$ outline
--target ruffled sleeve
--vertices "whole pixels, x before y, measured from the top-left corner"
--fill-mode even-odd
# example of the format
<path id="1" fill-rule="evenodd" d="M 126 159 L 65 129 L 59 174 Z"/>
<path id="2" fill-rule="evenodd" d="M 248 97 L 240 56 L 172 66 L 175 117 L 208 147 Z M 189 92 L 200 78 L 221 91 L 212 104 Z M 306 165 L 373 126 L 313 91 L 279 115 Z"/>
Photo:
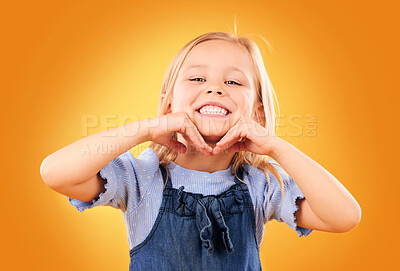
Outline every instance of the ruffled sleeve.
<path id="1" fill-rule="evenodd" d="M 97 173 L 106 181 L 104 185 L 105 189 L 105 192 L 101 193 L 89 203 L 68 197 L 70 204 L 76 208 L 80 212 L 98 206 L 109 206 L 124 211 L 128 208 L 134 208 L 140 203 L 146 192 L 148 185 L 148 183 L 152 178 L 158 168 L 158 164 L 159 162 L 157 154 L 150 148 L 145 149 L 138 158 L 135 158 L 130 151 L 125 152 L 107 164 Z"/>
<path id="2" fill-rule="evenodd" d="M 301 227 L 297 225 L 296 217 L 295 214 L 299 207 L 300 199 L 304 199 L 305 197 L 297 185 L 294 181 L 281 167 L 276 164 L 273 164 L 275 168 L 277 168 L 280 175 L 284 184 L 284 204 L 282 209 L 282 199 L 281 188 L 280 184 L 276 178 L 273 174 L 269 173 L 270 181 L 271 191 L 269 195 L 270 197 L 267 210 L 267 206 L 268 192 L 269 190 L 268 185 L 268 181 L 266 181 L 264 192 L 263 207 L 265 216 L 264 221 L 267 222 L 273 219 L 277 220 L 278 222 L 282 222 L 286 223 L 289 227 L 296 231 L 299 237 L 303 236 L 307 236 L 314 230 Z"/>

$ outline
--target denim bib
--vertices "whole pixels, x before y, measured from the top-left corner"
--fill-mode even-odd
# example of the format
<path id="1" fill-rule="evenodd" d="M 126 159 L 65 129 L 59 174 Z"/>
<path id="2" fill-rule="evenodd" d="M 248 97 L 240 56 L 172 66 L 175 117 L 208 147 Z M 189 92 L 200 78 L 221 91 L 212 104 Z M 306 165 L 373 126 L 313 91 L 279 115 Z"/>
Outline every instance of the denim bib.
<path id="1" fill-rule="evenodd" d="M 262 270 L 259 255 L 259 249 L 256 238 L 255 216 L 252 201 L 246 184 L 235 178 L 235 183 L 226 191 L 217 195 L 207 195 L 185 192 L 183 185 L 178 189 L 173 188 L 167 169 L 160 165 L 163 180 L 167 180 L 163 193 L 162 201 L 157 218 L 149 234 L 145 240 L 130 250 L 130 271 L 151 271 L 155 270 L 172 271 L 222 270 L 231 271 L 257 271 Z M 237 173 L 243 181 L 243 168 Z"/>

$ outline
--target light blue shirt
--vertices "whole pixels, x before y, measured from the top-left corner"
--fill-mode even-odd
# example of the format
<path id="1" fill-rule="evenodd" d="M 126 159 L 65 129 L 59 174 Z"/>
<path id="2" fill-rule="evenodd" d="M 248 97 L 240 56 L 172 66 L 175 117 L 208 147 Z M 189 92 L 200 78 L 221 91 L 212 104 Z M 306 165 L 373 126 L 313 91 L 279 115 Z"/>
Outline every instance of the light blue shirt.
<path id="1" fill-rule="evenodd" d="M 96 206 L 109 206 L 121 210 L 125 221 L 130 249 L 143 241 L 150 232 L 158 214 L 161 205 L 164 183 L 159 166 L 159 159 L 153 148 L 147 148 L 136 159 L 129 150 L 122 154 L 103 167 L 100 171 L 100 176 L 108 181 L 105 184 L 106 191 L 90 202 L 83 202 L 69 197 L 69 202 L 81 212 Z M 304 198 L 303 194 L 290 176 L 277 164 L 270 160 L 279 173 L 284 183 L 284 190 L 285 201 L 282 209 L 281 188 L 279 182 L 272 173 L 268 172 L 271 188 L 269 204 L 267 211 L 268 185 L 267 178 L 263 171 L 245 162 L 244 167 L 245 172 L 243 180 L 248 186 L 254 207 L 256 222 L 256 233 L 258 244 L 261 244 L 265 224 L 272 219 L 285 223 L 291 228 L 296 231 L 299 237 L 309 235 L 313 230 L 297 226 L 295 214 L 298 208 L 296 200 Z M 173 188 L 184 186 L 186 192 L 197 193 L 205 195 L 217 195 L 229 189 L 229 187 L 235 184 L 235 176 L 230 173 L 231 166 L 227 169 L 211 173 L 187 169 L 172 162 L 167 166 L 170 174 Z"/>

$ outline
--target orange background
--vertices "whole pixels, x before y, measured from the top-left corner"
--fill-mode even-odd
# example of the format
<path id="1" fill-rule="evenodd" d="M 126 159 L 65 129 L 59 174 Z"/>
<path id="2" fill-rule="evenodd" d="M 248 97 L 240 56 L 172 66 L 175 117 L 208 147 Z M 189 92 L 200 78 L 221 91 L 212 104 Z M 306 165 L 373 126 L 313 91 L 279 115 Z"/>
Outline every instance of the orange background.
<path id="1" fill-rule="evenodd" d="M 162 78 L 171 59 L 186 42 L 203 33 L 213 31 L 233 32 L 235 17 L 241 34 L 257 33 L 270 42 L 273 48 L 272 55 L 260 38 L 252 37 L 262 49 L 266 67 L 278 97 L 282 118 L 279 130 L 281 137 L 294 145 L 329 171 L 352 193 L 362 208 L 362 222 L 350 232 L 339 234 L 314 231 L 309 237 L 301 238 L 285 224 L 274 221 L 267 224 L 261 250 L 263 270 L 372 270 L 380 267 L 393 270 L 398 253 L 398 205 L 399 175 L 396 171 L 398 146 L 396 132 L 398 112 L 398 39 L 398 10 L 391 1 L 232 1 L 147 1 L 10 1 L 2 4 L 0 18 L 2 31 L 1 54 L 2 175 L 1 210 L 1 270 L 129 270 L 129 250 L 124 222 L 120 211 L 109 207 L 98 207 L 81 213 L 69 204 L 66 197 L 53 191 L 44 184 L 39 172 L 41 161 L 55 151 L 85 136 L 82 126 L 82 116 L 110 116 L 109 120 L 87 130 L 91 134 L 119 125 L 131 115 L 131 120 L 155 117 Z M 292 134 L 289 117 L 298 115 L 296 122 L 304 129 L 307 113 L 317 116 L 316 135 Z"/>

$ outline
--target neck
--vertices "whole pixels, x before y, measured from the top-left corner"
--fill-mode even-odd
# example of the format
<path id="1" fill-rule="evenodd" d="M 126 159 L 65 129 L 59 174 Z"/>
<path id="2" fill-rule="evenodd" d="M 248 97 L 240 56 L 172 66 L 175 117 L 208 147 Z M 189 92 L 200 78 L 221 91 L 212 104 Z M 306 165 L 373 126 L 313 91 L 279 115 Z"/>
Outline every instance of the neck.
<path id="1" fill-rule="evenodd" d="M 186 141 L 178 136 L 178 140 L 183 143 L 188 147 L 186 153 L 182 154 L 178 154 L 178 155 L 174 162 L 175 163 L 180 166 L 191 170 L 202 171 L 213 173 L 213 172 L 227 169 L 235 153 L 222 152 L 216 155 L 207 156 L 198 151 L 192 146 L 188 145 Z M 206 141 L 212 148 L 216 144 L 211 144 Z"/>

